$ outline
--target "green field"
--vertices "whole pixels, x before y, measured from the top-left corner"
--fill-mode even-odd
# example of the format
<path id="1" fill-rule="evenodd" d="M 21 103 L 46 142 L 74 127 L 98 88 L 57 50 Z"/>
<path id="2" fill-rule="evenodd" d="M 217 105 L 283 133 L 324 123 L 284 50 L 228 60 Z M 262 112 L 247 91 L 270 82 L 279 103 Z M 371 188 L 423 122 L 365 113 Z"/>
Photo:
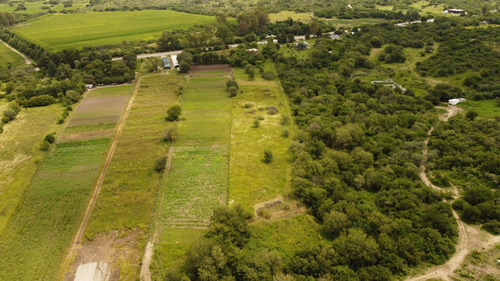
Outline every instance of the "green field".
<path id="1" fill-rule="evenodd" d="M 2 149 L 0 155 L 0 234 L 1 234 L 19 202 L 25 190 L 28 186 L 38 167 L 46 154 L 39 150 L 39 146 L 42 142 L 46 134 L 60 131 L 62 127 L 57 125 L 56 122 L 62 111 L 62 107 L 55 105 L 45 107 L 40 107 L 25 109 L 21 111 L 15 120 L 4 126 L 4 132 L 0 134 L 0 146 Z M 8 103 L 0 100 L 0 111 L 1 113 Z"/>
<path id="2" fill-rule="evenodd" d="M 301 13 L 290 11 L 282 11 L 278 13 L 273 13 L 269 14 L 270 21 L 273 22 L 280 21 L 284 21 L 288 19 L 288 18 L 292 18 L 295 21 L 299 21 L 306 22 L 310 21 L 311 17 L 311 13 Z"/>
<path id="3" fill-rule="evenodd" d="M 267 81 L 258 76 L 250 82 L 243 70 L 239 68 L 235 70 L 235 77 L 243 92 L 233 99 L 232 118 L 230 177 L 230 203 L 240 204 L 250 209 L 254 204 L 274 198 L 280 195 L 286 195 L 291 191 L 290 180 L 291 155 L 288 150 L 292 136 L 291 120 L 287 125 L 279 125 L 283 115 L 290 117 L 287 107 L 287 101 L 280 89 L 277 81 Z M 272 151 L 274 159 L 271 164 L 262 163 L 263 153 L 266 148 Z M 278 113 L 271 116 L 265 108 L 270 106 L 276 106 Z M 259 117 L 263 118 L 258 128 L 253 128 L 253 121 Z M 274 71 L 272 64 L 267 62 L 266 71 Z M 287 139 L 282 134 L 285 129 L 291 134 Z"/>
<path id="4" fill-rule="evenodd" d="M 118 44 L 124 41 L 156 40 L 164 30 L 181 29 L 187 28 L 195 24 L 202 24 L 211 23 L 215 21 L 213 17 L 189 14 L 165 10 L 147 10 L 141 11 L 100 12 L 65 14 L 48 14 L 13 28 L 14 32 L 25 38 L 46 48 L 51 51 L 56 51 L 66 49 L 71 47 L 80 48 L 87 46 L 93 46 L 111 44 Z"/>
<path id="5" fill-rule="evenodd" d="M 24 63 L 24 59 L 19 55 L 11 50 L 6 46 L 2 43 L 0 41 L 0 68 L 4 68 L 10 65 L 15 66 L 20 65 Z"/>
<path id="6" fill-rule="evenodd" d="M 0 237 L 0 280 L 54 280 L 59 266 L 75 230 L 80 222 L 80 217 L 85 208 L 89 196 L 108 147 L 108 139 L 100 139 L 98 140 L 60 143 L 48 160 L 44 163 L 26 192 L 20 207 Z"/>
<path id="7" fill-rule="evenodd" d="M 71 141 L 62 139 L 75 132 L 62 132 L 54 151 L 42 165 L 29 185 L 15 214 L 9 222 L 0 238 L 0 280 L 38 280 L 43 279 L 54 280 L 60 264 L 74 233 L 80 222 L 82 214 L 86 207 L 88 199 L 94 187 L 95 181 L 108 149 L 109 137 L 89 139 L 85 133 L 91 132 L 99 134 L 101 124 L 97 121 L 81 127 L 77 126 L 67 128 L 77 128 L 78 135 Z M 71 116 L 70 124 L 73 118 L 77 118 L 89 109 L 84 104 L 96 98 L 86 97 Z M 43 107 L 38 109 L 49 110 L 59 115 L 60 111 L 50 107 Z M 116 90 L 127 98 L 130 90 L 120 89 Z M 53 121 L 48 124 L 54 124 L 57 116 L 53 116 Z M 112 98 L 116 93 L 108 93 Z M 44 138 L 40 136 L 39 142 Z M 105 107 L 100 109 L 105 112 Z M 106 97 L 104 92 L 102 97 Z"/>
<path id="8" fill-rule="evenodd" d="M 175 144 L 174 155 L 170 172 L 166 185 L 166 193 L 165 200 L 162 205 L 164 225 L 171 226 L 207 226 L 213 209 L 227 204 L 229 151 L 231 116 L 231 104 L 227 94 L 224 90 L 227 78 L 191 78 L 185 87 L 182 106 L 184 120 L 179 123 L 179 137 Z"/>
<path id="9" fill-rule="evenodd" d="M 499 103 L 494 99 L 489 99 L 491 100 L 479 100 L 481 101 L 468 100 L 464 102 L 459 104 L 458 106 L 466 110 L 467 111 L 475 111 L 482 117 L 491 118 L 500 117 L 500 106 L 496 105 Z"/>
<path id="10" fill-rule="evenodd" d="M 331 19 L 327 19 L 328 23 L 332 24 L 337 27 L 340 26 L 346 26 L 344 27 L 351 26 L 357 26 L 365 24 L 375 24 L 380 23 L 385 21 L 384 19 L 372 18 L 351 19 L 344 19 L 335 18 Z"/>

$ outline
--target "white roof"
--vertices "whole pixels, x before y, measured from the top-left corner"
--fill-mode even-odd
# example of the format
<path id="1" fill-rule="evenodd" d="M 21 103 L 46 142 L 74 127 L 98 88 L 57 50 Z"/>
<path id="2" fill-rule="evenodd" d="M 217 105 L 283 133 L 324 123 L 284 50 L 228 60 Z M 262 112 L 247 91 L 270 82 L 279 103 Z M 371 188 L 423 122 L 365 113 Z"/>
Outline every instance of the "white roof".
<path id="1" fill-rule="evenodd" d="M 464 98 L 458 98 L 456 99 L 451 99 L 447 102 L 451 105 L 455 105 L 461 102 L 466 101 L 466 99 Z"/>

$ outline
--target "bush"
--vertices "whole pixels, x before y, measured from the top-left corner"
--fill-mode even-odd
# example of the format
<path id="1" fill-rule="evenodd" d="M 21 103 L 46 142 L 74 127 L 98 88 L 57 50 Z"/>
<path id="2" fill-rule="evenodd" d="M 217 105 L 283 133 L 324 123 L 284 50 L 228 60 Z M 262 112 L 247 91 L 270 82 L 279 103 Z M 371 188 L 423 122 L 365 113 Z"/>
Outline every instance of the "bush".
<path id="1" fill-rule="evenodd" d="M 14 101 L 15 102 L 11 102 L 8 106 L 8 108 L 9 108 L 15 111 L 16 113 L 16 114 L 20 112 L 21 110 L 21 108 L 18 103 Z"/>
<path id="2" fill-rule="evenodd" d="M 169 107 L 167 111 L 167 117 L 164 119 L 167 121 L 173 122 L 174 121 L 178 121 L 180 116 L 182 112 L 181 106 L 179 105 L 173 105 Z"/>
<path id="3" fill-rule="evenodd" d="M 500 222 L 496 220 L 492 220 L 482 225 L 482 228 L 487 231 L 495 235 L 499 235 L 500 233 Z"/>
<path id="4" fill-rule="evenodd" d="M 278 108 L 274 106 L 269 106 L 265 108 L 268 110 L 267 113 L 269 115 L 274 115 L 278 113 Z"/>
<path id="5" fill-rule="evenodd" d="M 161 136 L 161 140 L 165 142 L 169 142 L 173 141 L 177 138 L 178 132 L 177 133 L 177 128 L 173 126 L 169 126 L 171 127 L 167 127 L 162 133 Z"/>
<path id="6" fill-rule="evenodd" d="M 269 72 L 264 72 L 262 75 L 263 78 L 267 80 L 273 80 L 276 76 L 277 75 L 273 72 L 271 72 L 267 71 Z"/>
<path id="7" fill-rule="evenodd" d="M 7 117 L 3 116 L 1 120 L 2 122 L 6 124 L 10 122 L 10 119 Z"/>
<path id="8" fill-rule="evenodd" d="M 284 130 L 283 128 L 282 136 L 286 138 L 289 137 L 289 130 L 285 128 Z"/>
<path id="9" fill-rule="evenodd" d="M 44 141 L 48 142 L 49 144 L 53 144 L 55 141 L 55 133 L 51 133 L 51 134 L 46 135 Z"/>
<path id="10" fill-rule="evenodd" d="M 75 103 L 79 101 L 80 97 L 80 93 L 79 93 L 76 91 L 72 90 L 68 90 L 65 95 L 65 96 L 71 103 Z"/>
<path id="11" fill-rule="evenodd" d="M 50 143 L 46 141 L 45 141 L 40 145 L 39 149 L 42 151 L 48 151 L 50 147 Z"/>
<path id="12" fill-rule="evenodd" d="M 238 92 L 238 88 L 234 87 L 236 86 L 232 86 L 228 89 L 229 95 L 230 97 L 234 97 L 236 96 Z"/>
<path id="13" fill-rule="evenodd" d="M 289 116 L 285 115 L 283 115 L 281 116 L 280 125 L 286 126 L 284 125 L 289 125 L 290 121 L 290 120 Z"/>
<path id="14" fill-rule="evenodd" d="M 228 92 L 231 87 L 236 87 L 236 89 L 239 89 L 239 86 L 237 82 L 233 79 L 229 80 L 226 83 L 226 90 L 227 88 Z"/>
<path id="15" fill-rule="evenodd" d="M 273 160 L 273 156 L 272 151 L 268 150 L 270 149 L 265 149 L 264 151 L 264 155 L 263 162 L 267 164 L 271 163 Z"/>
<path id="16" fill-rule="evenodd" d="M 250 108 L 254 106 L 254 104 L 252 103 L 247 103 L 242 107 L 246 108 Z"/>
<path id="17" fill-rule="evenodd" d="M 41 96 L 36 96 L 31 98 L 27 101 L 24 102 L 24 106 L 27 107 L 33 107 L 46 106 L 57 102 L 55 98 L 49 95 L 39 95 Z"/>
<path id="18" fill-rule="evenodd" d="M 260 125 L 260 120 L 256 118 L 257 119 L 254 119 L 252 128 L 258 128 Z"/>
<path id="19" fill-rule="evenodd" d="M 8 121 L 3 123 L 7 123 L 15 119 L 17 115 L 17 113 L 13 110 L 14 109 L 8 108 L 3 112 L 3 116 L 9 119 L 8 120 Z M 4 121 L 3 117 L 2 120 L 3 121 Z"/>
<path id="20" fill-rule="evenodd" d="M 155 161 L 154 167 L 154 171 L 158 173 L 161 173 L 165 168 L 167 160 L 167 157 L 165 156 L 163 156 L 159 158 Z"/>

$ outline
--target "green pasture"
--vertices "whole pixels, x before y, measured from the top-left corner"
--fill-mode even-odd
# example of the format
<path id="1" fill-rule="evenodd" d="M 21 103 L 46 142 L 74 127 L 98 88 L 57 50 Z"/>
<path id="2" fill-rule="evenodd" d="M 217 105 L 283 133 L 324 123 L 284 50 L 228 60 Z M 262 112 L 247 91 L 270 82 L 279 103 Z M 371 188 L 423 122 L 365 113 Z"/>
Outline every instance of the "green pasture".
<path id="1" fill-rule="evenodd" d="M 418 2 L 412 3 L 410 6 L 416 9 L 421 11 L 421 14 L 440 14 L 444 9 L 445 4 L 437 5 L 430 5 L 430 2 L 426 1 L 420 1 Z"/>
<path id="2" fill-rule="evenodd" d="M 498 105 L 498 101 L 494 99 L 491 99 L 487 100 L 482 100 L 476 101 L 472 100 L 468 100 L 457 105 L 467 111 L 474 111 L 478 113 L 481 117 L 491 118 L 500 117 L 500 106 Z"/>
<path id="3" fill-rule="evenodd" d="M 381 23 L 385 21 L 384 19 L 375 18 L 371 18 L 351 19 L 345 19 L 333 18 L 327 20 L 328 23 L 338 27 L 339 26 L 349 26 L 349 27 L 353 26 L 357 26 L 365 24 L 376 24 Z"/>
<path id="4" fill-rule="evenodd" d="M 81 215 L 84 210 L 108 147 L 109 139 L 97 139 L 99 140 L 59 143 L 54 152 L 43 164 L 24 195 L 22 202 L 0 238 L 0 280 L 54 280 L 63 257 L 76 229 L 80 223 Z"/>
<path id="5" fill-rule="evenodd" d="M 232 113 L 231 152 L 229 185 L 230 189 L 230 203 L 240 204 L 250 209 L 254 204 L 274 198 L 280 195 L 287 195 L 291 190 L 290 182 L 291 160 L 291 155 L 288 150 L 293 135 L 292 122 L 287 106 L 287 101 L 279 86 L 278 81 L 266 81 L 258 75 L 251 82 L 242 69 L 235 69 L 235 78 L 238 82 L 243 92 L 233 99 Z M 264 149 L 270 149 L 275 159 L 269 164 L 262 163 Z M 266 107 L 273 106 L 278 109 L 277 115 L 269 115 Z M 282 116 L 287 116 L 291 119 L 287 125 L 280 125 Z M 253 127 L 255 118 L 263 118 L 258 128 Z M 274 71 L 272 64 L 266 63 L 266 71 Z M 282 137 L 284 129 L 289 131 L 289 137 Z"/>
<path id="6" fill-rule="evenodd" d="M 10 66 L 8 65 L 15 66 L 20 65 L 24 63 L 24 59 L 18 54 L 9 49 L 9 48 L 2 43 L 0 41 L 0 68 L 4 68 Z"/>
<path id="7" fill-rule="evenodd" d="M 124 41 L 156 40 L 164 30 L 184 29 L 196 24 L 203 24 L 215 22 L 214 17 L 190 14 L 166 10 L 146 10 L 140 11 L 100 12 L 61 14 L 48 14 L 13 28 L 15 33 L 51 51 L 57 51 L 73 47 L 80 48 L 87 46 L 92 46 L 112 44 L 118 44 Z"/>
<path id="8" fill-rule="evenodd" d="M 58 104 L 45 107 L 39 107 L 24 109 L 19 113 L 15 120 L 10 122 L 4 126 L 4 132 L 0 134 L 0 146 L 2 149 L 0 155 L 0 232 L 1 235 L 9 219 L 13 214 L 22 197 L 24 192 L 29 185 L 39 166 L 42 161 L 47 154 L 38 149 L 46 134 L 53 132 L 59 132 L 62 127 L 55 124 L 63 109 Z M 7 102 L 0 100 L 0 113 L 7 107 Z"/>

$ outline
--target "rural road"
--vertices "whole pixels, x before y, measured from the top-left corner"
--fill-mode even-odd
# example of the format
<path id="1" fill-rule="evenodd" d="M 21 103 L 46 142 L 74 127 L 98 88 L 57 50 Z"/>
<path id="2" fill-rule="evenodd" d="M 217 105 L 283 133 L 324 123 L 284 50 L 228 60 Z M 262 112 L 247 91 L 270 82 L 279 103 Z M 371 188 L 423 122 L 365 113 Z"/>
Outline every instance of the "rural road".
<path id="1" fill-rule="evenodd" d="M 454 272 L 464 261 L 467 255 L 476 249 L 487 249 L 494 246 L 496 243 L 500 243 L 500 236 L 494 236 L 481 230 L 477 227 L 465 224 L 462 221 L 456 212 L 452 208 L 452 213 L 458 224 L 459 240 L 458 244 L 456 246 L 456 252 L 445 264 L 431 268 L 424 274 L 419 276 L 407 278 L 406 281 L 421 281 L 431 279 L 437 279 L 441 280 L 452 281 L 451 276 Z M 431 183 L 426 174 L 426 168 L 424 163 L 422 160 L 420 177 L 424 184 L 438 191 L 445 192 L 445 190 Z M 439 117 L 440 120 L 446 122 L 449 118 L 464 110 L 452 105 L 446 107 L 447 112 L 440 116 Z M 430 138 L 434 129 L 432 126 L 428 132 L 428 136 L 425 142 L 425 146 L 422 152 L 425 157 L 428 151 L 427 146 Z M 455 185 L 451 184 L 453 188 L 453 199 L 449 202 L 450 204 L 460 196 L 458 189 Z"/>
<path id="2" fill-rule="evenodd" d="M 18 54 L 24 59 L 25 63 L 29 65 L 32 64 L 32 61 L 29 59 L 23 54 L 14 48 L 9 45 L 5 42 L 1 40 L 0 41 L 1 42 L 10 49 L 14 52 Z"/>

